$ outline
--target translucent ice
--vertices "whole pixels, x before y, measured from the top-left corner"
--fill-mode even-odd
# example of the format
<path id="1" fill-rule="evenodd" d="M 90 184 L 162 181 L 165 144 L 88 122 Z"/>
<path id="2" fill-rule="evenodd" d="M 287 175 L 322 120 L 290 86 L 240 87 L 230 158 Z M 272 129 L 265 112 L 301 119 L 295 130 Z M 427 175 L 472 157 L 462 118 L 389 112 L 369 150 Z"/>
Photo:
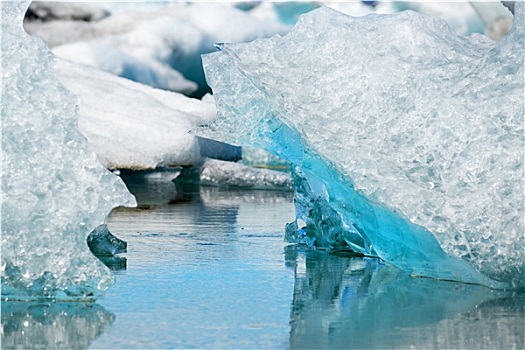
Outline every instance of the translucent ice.
<path id="1" fill-rule="evenodd" d="M 524 202 L 523 5 L 517 4 L 513 31 L 498 44 L 483 36 L 464 37 L 454 34 L 443 20 L 409 11 L 391 15 L 375 15 L 353 18 L 326 8 L 316 10 L 302 17 L 289 34 L 246 44 L 219 44 L 220 52 L 205 56 L 204 63 L 208 81 L 214 92 L 219 117 L 205 134 L 237 144 L 251 144 L 268 150 L 299 167 L 295 178 L 297 215 L 307 226 L 295 223 L 297 234 L 311 234 L 314 244 L 328 246 L 347 245 L 364 253 L 376 255 L 412 274 L 484 284 L 496 287 L 525 285 Z"/>
<path id="2" fill-rule="evenodd" d="M 114 256 L 114 255 L 127 252 L 127 242 L 124 241 L 113 235 L 108 228 L 106 223 L 97 227 L 91 232 L 87 238 L 87 243 L 92 253 L 96 256 Z"/>
<path id="3" fill-rule="evenodd" d="M 104 222 L 109 210 L 118 205 L 132 205 L 134 201 L 121 180 L 102 167 L 93 153 L 89 151 L 85 139 L 76 129 L 76 100 L 56 78 L 53 69 L 54 60 L 51 53 L 39 39 L 29 37 L 22 28 L 22 21 L 28 2 L 1 2 L 2 14 L 2 140 L 1 225 L 2 229 L 1 244 L 2 249 L 1 268 L 2 299 L 23 300 L 46 298 L 67 299 L 92 299 L 109 287 L 112 281 L 109 271 L 93 255 L 87 247 L 86 238 L 93 229 Z"/>

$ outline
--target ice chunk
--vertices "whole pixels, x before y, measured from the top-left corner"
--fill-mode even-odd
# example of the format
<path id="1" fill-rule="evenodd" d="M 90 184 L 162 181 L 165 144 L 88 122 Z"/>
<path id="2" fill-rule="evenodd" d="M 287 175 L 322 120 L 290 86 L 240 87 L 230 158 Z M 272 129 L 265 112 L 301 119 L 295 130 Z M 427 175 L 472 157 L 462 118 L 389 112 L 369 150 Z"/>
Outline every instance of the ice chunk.
<path id="1" fill-rule="evenodd" d="M 271 190 L 291 190 L 291 179 L 290 174 L 274 170 L 256 168 L 241 164 L 213 159 L 206 159 L 202 164 L 192 168 L 183 169 L 177 180 L 183 182 L 188 180 L 200 183 L 201 185 L 222 187 L 233 189 L 248 189 Z"/>
<path id="2" fill-rule="evenodd" d="M 287 35 L 245 44 L 223 44 L 220 52 L 205 56 L 204 63 L 208 81 L 213 90 L 219 118 L 208 130 L 207 136 L 239 144 L 250 144 L 264 148 L 300 167 L 299 183 L 305 182 L 304 203 L 314 203 L 317 210 L 297 211 L 297 218 L 314 220 L 320 242 L 342 242 L 332 235 L 341 235 L 343 241 L 365 253 L 374 254 L 412 274 L 491 285 L 495 287 L 525 285 L 524 201 L 523 6 L 520 2 L 516 9 L 514 30 L 498 44 L 482 36 L 464 37 L 454 34 L 443 20 L 409 11 L 391 15 L 375 15 L 353 18 L 326 8 L 316 10 L 302 17 L 295 28 Z"/>
<path id="3" fill-rule="evenodd" d="M 29 37 L 22 28 L 22 21 L 28 2 L 2 2 L 2 132 L 1 259 L 2 300 L 24 300 L 46 298 L 86 300 L 95 298 L 113 282 L 108 270 L 93 255 L 87 247 L 86 238 L 93 229 L 104 222 L 110 210 L 117 205 L 133 205 L 134 200 L 121 180 L 102 167 L 88 147 L 85 139 L 76 128 L 76 100 L 55 77 L 53 56 L 41 40 Z"/>
<path id="4" fill-rule="evenodd" d="M 201 184 L 222 187 L 248 189 L 264 189 L 269 190 L 273 189 L 282 190 L 291 190 L 291 179 L 290 174 L 268 169 L 261 169 L 231 162 L 220 161 L 220 160 L 207 159 L 202 166 L 200 174 L 200 180 Z"/>
<path id="5" fill-rule="evenodd" d="M 112 234 L 108 229 L 107 224 L 104 224 L 99 226 L 92 231 L 87 238 L 87 244 L 92 253 L 111 270 L 121 270 L 126 269 L 127 264 L 127 260 L 125 257 L 117 256 L 117 254 L 126 253 L 127 251 L 127 242 L 120 239 Z"/>
<path id="6" fill-rule="evenodd" d="M 94 255 L 99 256 L 114 256 L 114 255 L 127 252 L 127 242 L 123 241 L 112 234 L 108 229 L 107 224 L 103 224 L 94 229 L 89 235 L 87 239 L 87 243 L 90 249 Z"/>
<path id="7" fill-rule="evenodd" d="M 79 96 L 79 129 L 88 140 L 90 146 L 98 156 L 103 165 L 108 168 L 133 169 L 152 169 L 162 166 L 191 165 L 199 161 L 201 157 L 199 144 L 195 136 L 188 132 L 196 126 L 209 124 L 215 119 L 216 113 L 213 99 L 206 98 L 202 100 L 192 99 L 178 93 L 156 89 L 89 67 L 83 66 L 62 60 L 57 61 L 57 73 L 60 80 L 74 93 Z"/>
<path id="8" fill-rule="evenodd" d="M 239 163 L 254 167 L 265 168 L 283 171 L 287 171 L 291 170 L 291 166 L 289 162 L 283 159 L 276 156 L 271 153 L 259 148 L 248 146 L 244 146 L 242 149 L 242 158 Z"/>

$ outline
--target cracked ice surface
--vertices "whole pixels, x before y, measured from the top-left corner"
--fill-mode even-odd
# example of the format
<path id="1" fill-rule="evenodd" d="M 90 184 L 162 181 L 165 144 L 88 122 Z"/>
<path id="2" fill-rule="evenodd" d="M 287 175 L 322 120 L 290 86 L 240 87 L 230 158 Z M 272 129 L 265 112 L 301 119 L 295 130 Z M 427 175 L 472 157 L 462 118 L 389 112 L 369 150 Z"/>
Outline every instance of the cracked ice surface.
<path id="1" fill-rule="evenodd" d="M 255 145 L 270 151 L 301 168 L 294 182 L 302 199 L 297 208 L 297 217 L 307 222 L 306 234 L 314 235 L 314 244 L 331 246 L 345 244 L 366 253 L 374 254 L 412 274 L 491 285 L 519 287 L 525 285 L 524 204 L 523 4 L 517 4 L 513 31 L 497 44 L 480 35 L 465 37 L 454 34 L 443 20 L 409 11 L 392 15 L 375 15 L 353 18 L 326 8 L 316 10 L 302 17 L 289 34 L 246 44 L 222 44 L 219 52 L 205 56 L 204 63 L 208 81 L 214 92 L 219 118 L 204 134 L 234 143 Z"/>
<path id="2" fill-rule="evenodd" d="M 2 300 L 23 300 L 49 298 L 75 300 L 94 299 L 111 285 L 112 278 L 109 272 L 88 249 L 85 239 L 93 229 L 104 222 L 107 215 L 112 208 L 119 205 L 131 205 L 135 202 L 122 181 L 101 166 L 96 157 L 88 148 L 84 137 L 77 131 L 76 100 L 56 78 L 53 70 L 54 60 L 48 48 L 38 39 L 29 37 L 22 28 L 22 20 L 29 2 L 2 2 L 2 159 L 1 268 Z"/>

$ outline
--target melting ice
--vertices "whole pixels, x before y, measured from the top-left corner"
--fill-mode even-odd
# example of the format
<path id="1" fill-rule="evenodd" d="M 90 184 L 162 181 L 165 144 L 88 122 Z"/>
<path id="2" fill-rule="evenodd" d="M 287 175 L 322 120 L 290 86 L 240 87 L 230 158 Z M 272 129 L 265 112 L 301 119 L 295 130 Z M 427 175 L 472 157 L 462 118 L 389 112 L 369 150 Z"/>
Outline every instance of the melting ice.
<path id="1" fill-rule="evenodd" d="M 525 286 L 524 221 L 524 204 L 523 4 L 517 4 L 513 31 L 498 44 L 481 35 L 465 37 L 454 34 L 443 20 L 409 11 L 392 15 L 371 15 L 355 19 L 324 7 L 301 17 L 296 27 L 287 35 L 258 40 L 247 44 L 222 44 L 219 52 L 204 57 L 207 81 L 214 91 L 219 119 L 204 133 L 228 142 L 259 146 L 295 164 L 296 214 L 305 224 L 291 223 L 286 230 L 290 239 L 326 247 L 347 246 L 366 254 L 376 255 L 414 275 L 484 284 L 494 287 Z"/>
<path id="2" fill-rule="evenodd" d="M 26 300 L 43 298 L 91 300 L 108 288 L 112 281 L 110 273 L 89 250 L 85 239 L 93 229 L 103 223 L 110 210 L 117 205 L 133 205 L 134 200 L 121 180 L 102 167 L 93 153 L 89 151 L 85 139 L 76 129 L 76 100 L 56 78 L 53 70 L 54 60 L 51 53 L 39 39 L 29 37 L 22 28 L 22 18 L 28 6 L 27 2 L 2 2 L 2 156 L 1 271 L 2 299 Z"/>

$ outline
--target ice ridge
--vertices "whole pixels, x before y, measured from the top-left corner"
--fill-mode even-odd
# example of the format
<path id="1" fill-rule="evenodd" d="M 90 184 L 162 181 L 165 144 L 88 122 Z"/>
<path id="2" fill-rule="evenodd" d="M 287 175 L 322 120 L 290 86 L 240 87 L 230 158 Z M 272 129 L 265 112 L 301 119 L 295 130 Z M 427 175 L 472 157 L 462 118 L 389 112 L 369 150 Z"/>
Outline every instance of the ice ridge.
<path id="1" fill-rule="evenodd" d="M 512 32 L 498 44 L 481 35 L 465 37 L 454 34 L 443 20 L 409 11 L 391 15 L 372 15 L 354 18 L 323 7 L 301 17 L 291 33 L 245 44 L 221 44 L 219 52 L 203 57 L 208 84 L 213 88 L 219 119 L 202 133 L 227 142 L 261 147 L 295 164 L 296 214 L 305 224 L 292 223 L 287 229 L 288 238 L 326 247 L 346 245 L 364 253 L 376 255 L 414 275 L 482 284 L 498 288 L 525 287 L 524 186 L 524 78 L 523 31 L 524 4 L 517 4 Z"/>

